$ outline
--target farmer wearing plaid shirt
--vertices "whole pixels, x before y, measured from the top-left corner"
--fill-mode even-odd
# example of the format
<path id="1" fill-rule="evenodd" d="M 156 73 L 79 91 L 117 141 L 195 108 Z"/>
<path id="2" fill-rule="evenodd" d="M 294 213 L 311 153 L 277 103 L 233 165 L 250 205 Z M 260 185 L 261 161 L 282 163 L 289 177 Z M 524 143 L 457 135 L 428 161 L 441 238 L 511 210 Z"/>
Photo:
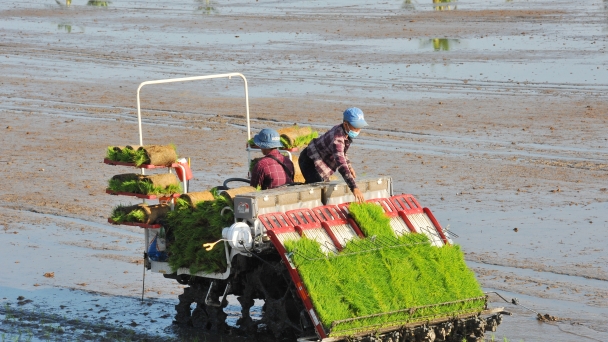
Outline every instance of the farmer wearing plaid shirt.
<path id="1" fill-rule="evenodd" d="M 364 119 L 364 115 L 361 109 L 354 107 L 346 110 L 343 114 L 343 123 L 335 126 L 331 129 L 321 136 L 313 140 L 302 152 L 299 158 L 299 165 L 303 175 L 307 183 L 329 181 L 329 177 L 337 170 L 342 176 L 358 202 L 363 202 L 364 198 L 362 193 L 357 187 L 355 180 L 356 174 L 347 156 L 347 152 L 353 139 L 357 137 L 362 127 L 369 126 Z"/>
<path id="2" fill-rule="evenodd" d="M 272 129 L 262 129 L 260 133 L 254 136 L 254 143 L 261 148 L 264 157 L 256 163 L 252 171 L 250 183 L 252 187 L 260 186 L 262 190 L 271 189 L 287 184 L 293 183 L 294 167 L 293 163 L 289 158 L 285 157 L 279 153 L 278 148 L 282 146 L 279 133 Z"/>

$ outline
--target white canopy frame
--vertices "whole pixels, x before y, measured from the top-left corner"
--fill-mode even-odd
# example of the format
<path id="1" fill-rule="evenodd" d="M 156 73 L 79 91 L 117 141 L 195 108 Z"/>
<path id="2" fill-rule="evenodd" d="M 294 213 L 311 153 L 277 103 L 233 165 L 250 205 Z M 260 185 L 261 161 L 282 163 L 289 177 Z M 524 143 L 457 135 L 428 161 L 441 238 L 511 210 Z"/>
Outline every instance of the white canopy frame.
<path id="1" fill-rule="evenodd" d="M 146 85 L 161 84 L 181 82 L 185 82 L 203 80 L 221 78 L 226 78 L 230 79 L 233 77 L 240 77 L 244 82 L 245 102 L 246 112 L 247 140 L 251 139 L 250 124 L 249 99 L 248 96 L 248 87 L 247 80 L 243 74 L 239 73 L 228 73 L 226 74 L 221 74 L 202 76 L 198 76 L 182 78 L 165 79 L 161 80 L 145 81 L 140 84 L 137 90 L 137 113 L 138 117 L 139 139 L 139 144 L 143 146 L 143 137 L 141 116 L 140 93 L 141 89 Z"/>

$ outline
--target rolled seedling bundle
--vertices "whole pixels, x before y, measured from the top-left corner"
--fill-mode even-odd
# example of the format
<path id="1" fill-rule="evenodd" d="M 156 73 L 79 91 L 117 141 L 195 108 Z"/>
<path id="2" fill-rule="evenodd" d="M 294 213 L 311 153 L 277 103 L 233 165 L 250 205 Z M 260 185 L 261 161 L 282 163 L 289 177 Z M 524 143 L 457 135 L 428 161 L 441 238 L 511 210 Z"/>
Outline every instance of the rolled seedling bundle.
<path id="1" fill-rule="evenodd" d="M 170 206 L 166 204 L 161 204 L 149 206 L 145 204 L 140 204 L 138 205 L 127 206 L 119 205 L 114 208 L 110 217 L 114 223 L 118 223 L 118 224 L 126 222 L 137 223 L 154 224 L 160 218 L 165 217 L 170 210 Z"/>
<path id="2" fill-rule="evenodd" d="M 124 222 L 128 222 L 130 218 L 129 215 L 132 211 L 139 210 L 139 206 L 137 205 L 126 206 L 122 205 L 117 205 L 112 211 L 110 218 L 114 223 L 119 224 Z"/>
<path id="3" fill-rule="evenodd" d="M 141 203 L 138 207 L 144 212 L 145 216 L 143 223 L 148 224 L 152 224 L 156 223 L 158 219 L 165 217 L 170 210 L 170 206 L 166 204 L 162 204 L 152 205 L 149 206 Z"/>
<path id="4" fill-rule="evenodd" d="M 106 157 L 110 160 L 115 161 L 126 162 L 130 163 L 137 159 L 147 158 L 144 151 L 138 151 L 141 146 L 137 145 L 128 145 L 124 146 L 108 146 L 107 153 Z"/>
<path id="5" fill-rule="evenodd" d="M 177 161 L 177 154 L 174 145 L 147 145 L 139 148 L 143 150 L 147 156 L 148 160 L 144 163 L 148 164 L 160 166 L 169 166 Z"/>
<path id="6" fill-rule="evenodd" d="M 195 192 L 184 194 L 181 195 L 180 198 L 188 202 L 189 206 L 190 207 L 195 208 L 199 203 L 209 201 L 213 201 L 216 199 L 215 198 L 211 192 L 212 191 L 205 191 L 201 192 Z"/>
<path id="7" fill-rule="evenodd" d="M 318 137 L 318 132 L 313 131 L 311 127 L 302 127 L 295 126 L 291 127 L 285 128 L 278 130 L 278 132 L 281 136 L 281 140 L 285 148 L 301 147 L 309 144 L 312 139 Z"/>
<path id="8" fill-rule="evenodd" d="M 107 158 L 113 161 L 133 163 L 137 166 L 144 164 L 149 164 L 159 166 L 169 166 L 177 161 L 177 155 L 175 146 L 171 145 L 148 145 L 144 146 L 136 145 L 128 145 L 124 146 L 109 146 L 107 152 Z"/>
<path id="9" fill-rule="evenodd" d="M 282 138 L 283 138 L 292 146 L 294 145 L 295 141 L 298 137 L 308 135 L 312 133 L 312 129 L 309 127 L 304 127 L 292 126 L 294 127 L 290 127 L 279 129 L 278 132 Z"/>
<path id="10" fill-rule="evenodd" d="M 148 183 L 155 187 L 159 187 L 165 189 L 172 185 L 178 185 L 179 181 L 176 175 L 171 173 L 165 173 L 167 174 L 144 175 L 139 175 L 139 181 L 141 182 Z"/>
<path id="11" fill-rule="evenodd" d="M 237 188 L 222 191 L 221 194 L 223 196 L 230 200 L 232 202 L 236 196 L 241 194 L 258 191 L 257 190 L 257 189 L 253 187 L 249 186 L 245 186 Z"/>
<path id="12" fill-rule="evenodd" d="M 114 191 L 120 192 L 135 193 L 140 193 L 138 184 L 139 184 L 138 180 L 140 175 L 133 173 L 123 174 L 116 175 L 111 178 L 108 183 L 108 189 Z"/>
<path id="13" fill-rule="evenodd" d="M 182 192 L 176 175 L 167 173 L 167 174 L 150 175 L 130 174 L 123 174 L 114 176 L 110 179 L 108 188 L 113 191 L 122 192 L 142 194 L 147 195 L 168 194 Z"/>
<path id="14" fill-rule="evenodd" d="M 142 146 L 140 145 L 126 145 L 124 146 L 112 146 L 111 148 L 115 151 L 120 153 L 124 152 L 125 149 L 133 151 L 137 150 Z"/>
<path id="15" fill-rule="evenodd" d="M 132 173 L 129 173 L 125 174 L 119 174 L 112 177 L 111 180 L 114 180 L 122 182 L 133 181 L 134 181 L 138 180 L 141 175 L 140 174 Z"/>

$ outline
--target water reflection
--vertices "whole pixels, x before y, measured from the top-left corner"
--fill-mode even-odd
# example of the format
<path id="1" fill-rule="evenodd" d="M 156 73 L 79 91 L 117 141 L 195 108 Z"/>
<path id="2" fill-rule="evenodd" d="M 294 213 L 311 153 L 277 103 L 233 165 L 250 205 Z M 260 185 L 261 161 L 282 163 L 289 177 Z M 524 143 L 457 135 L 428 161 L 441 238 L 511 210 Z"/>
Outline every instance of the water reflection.
<path id="1" fill-rule="evenodd" d="M 434 10 L 441 11 L 455 10 L 457 6 L 456 5 L 456 0 L 432 0 L 432 5 Z M 414 10 L 417 8 L 414 6 L 420 4 L 415 0 L 404 0 L 402 4 L 402 8 L 406 10 Z"/>
<path id="2" fill-rule="evenodd" d="M 402 3 L 402 8 L 408 10 L 415 10 L 415 7 L 411 0 L 404 0 L 403 5 Z"/>
<path id="3" fill-rule="evenodd" d="M 70 23 L 58 23 L 57 26 L 57 30 L 60 31 L 70 34 L 71 33 L 84 33 L 85 31 L 84 27 L 73 25 Z"/>
<path id="4" fill-rule="evenodd" d="M 456 8 L 456 0 L 432 0 L 433 2 L 433 6 L 434 10 L 440 11 L 444 11 L 455 10 Z M 443 5 L 447 3 L 449 5 Z"/>
<path id="5" fill-rule="evenodd" d="M 421 48 L 425 49 L 429 47 L 432 47 L 434 51 L 450 51 L 450 49 L 460 44 L 460 39 L 437 38 L 433 38 L 435 39 L 421 40 L 421 45 L 420 43 Z"/>
<path id="6" fill-rule="evenodd" d="M 72 31 L 72 25 L 68 24 L 58 24 L 58 30 L 59 30 L 63 31 L 64 29 L 67 33 L 71 33 Z"/>
<path id="7" fill-rule="evenodd" d="M 215 8 L 210 0 L 195 0 L 198 4 L 197 11 L 202 11 L 203 14 L 207 14 L 207 15 L 219 13 L 219 11 Z"/>
<path id="8" fill-rule="evenodd" d="M 105 7 L 109 7 L 107 6 L 112 2 L 108 1 L 104 1 L 90 0 L 87 2 L 87 6 Z"/>
<path id="9" fill-rule="evenodd" d="M 605 15 L 606 13 L 606 19 L 608 22 L 608 0 L 604 0 L 604 10 L 606 11 Z M 608 26 L 604 28 L 604 31 L 608 31 Z"/>
<path id="10" fill-rule="evenodd" d="M 58 0 L 55 0 L 56 2 L 59 6 L 63 6 L 67 7 L 71 6 L 71 2 L 73 1 L 69 0 L 65 0 L 65 5 Z"/>

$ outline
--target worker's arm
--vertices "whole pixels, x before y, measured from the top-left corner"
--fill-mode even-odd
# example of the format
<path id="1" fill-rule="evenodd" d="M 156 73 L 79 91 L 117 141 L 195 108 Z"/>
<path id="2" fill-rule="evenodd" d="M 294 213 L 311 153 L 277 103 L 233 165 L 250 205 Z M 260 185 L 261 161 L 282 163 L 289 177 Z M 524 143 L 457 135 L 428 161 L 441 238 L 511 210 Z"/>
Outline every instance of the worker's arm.
<path id="1" fill-rule="evenodd" d="M 341 137 L 336 137 L 332 145 L 332 151 L 334 155 L 335 160 L 338 165 L 337 171 L 339 172 L 355 196 L 358 202 L 363 202 L 364 200 L 363 196 L 361 192 L 357 187 L 355 179 L 348 160 L 344 151 L 344 141 Z"/>

